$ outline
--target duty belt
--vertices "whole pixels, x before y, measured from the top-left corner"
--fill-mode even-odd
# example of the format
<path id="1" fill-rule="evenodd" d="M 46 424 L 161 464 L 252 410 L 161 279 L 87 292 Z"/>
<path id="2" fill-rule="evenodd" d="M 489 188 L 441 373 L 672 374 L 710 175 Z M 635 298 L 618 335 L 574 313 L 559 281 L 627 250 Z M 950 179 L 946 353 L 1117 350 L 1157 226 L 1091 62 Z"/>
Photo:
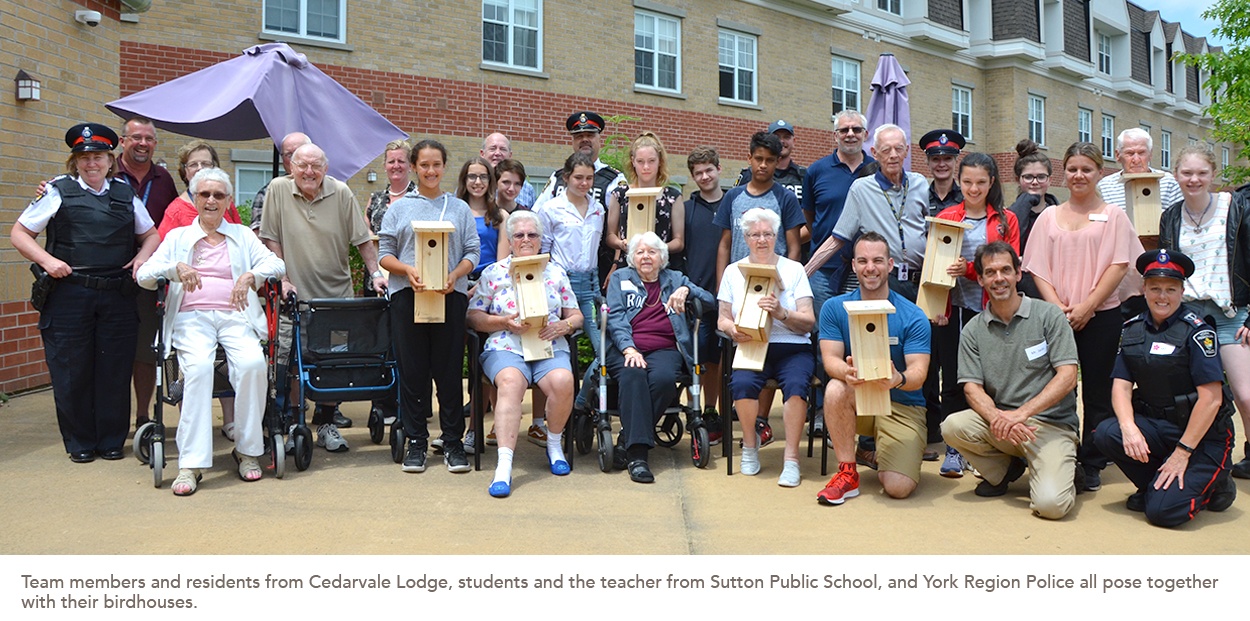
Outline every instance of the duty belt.
<path id="1" fill-rule="evenodd" d="M 73 273 L 64 278 L 65 282 L 82 286 L 93 289 L 104 290 L 115 290 L 124 288 L 130 279 L 124 276 L 116 277 L 100 277 Z"/>

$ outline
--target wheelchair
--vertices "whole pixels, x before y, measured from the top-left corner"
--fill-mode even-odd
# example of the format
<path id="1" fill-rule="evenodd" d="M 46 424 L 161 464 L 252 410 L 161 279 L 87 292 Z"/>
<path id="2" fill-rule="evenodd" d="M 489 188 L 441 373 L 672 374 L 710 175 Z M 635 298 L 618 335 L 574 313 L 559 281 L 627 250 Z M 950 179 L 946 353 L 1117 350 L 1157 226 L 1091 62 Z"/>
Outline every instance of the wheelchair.
<path id="1" fill-rule="evenodd" d="M 335 298 L 300 301 L 291 293 L 282 306 L 282 311 L 289 314 L 292 324 L 292 341 L 286 365 L 274 364 L 275 380 L 265 414 L 266 437 L 275 464 L 275 475 L 280 478 L 285 472 L 286 433 L 291 435 L 290 449 L 297 469 L 304 472 L 311 464 L 314 436 L 307 424 L 304 404 L 308 399 L 317 402 L 367 401 L 394 395 L 398 401 L 398 366 L 392 350 L 388 312 L 390 298 Z M 380 436 L 381 420 L 375 421 L 370 417 L 370 439 Z M 396 434 L 402 432 L 398 419 L 391 429 L 392 444 Z M 289 397 L 293 381 L 298 396 L 292 403 Z"/>
<path id="2" fill-rule="evenodd" d="M 165 277 L 157 280 L 157 321 L 159 326 L 153 348 L 157 355 L 155 390 L 152 417 L 149 422 L 139 427 L 134 434 L 132 449 L 137 459 L 152 470 L 154 487 L 159 488 L 163 485 L 163 470 L 168 461 L 165 452 L 166 428 L 163 418 L 164 405 L 177 406 L 181 403 L 183 395 L 183 380 L 177 361 L 176 353 L 168 345 L 164 327 L 164 317 L 167 311 L 166 302 L 169 282 Z M 212 398 L 234 397 L 224 349 L 218 346 L 213 367 L 214 381 Z M 279 280 L 271 277 L 262 288 L 265 296 L 268 333 L 267 359 L 272 360 L 272 350 L 276 337 L 276 295 Z"/>
<path id="3" fill-rule="evenodd" d="M 619 399 L 609 397 L 616 387 L 616 381 L 609 376 L 606 367 L 607 336 L 606 319 L 609 309 L 601 297 L 599 303 L 601 323 L 599 358 L 595 363 L 598 367 L 597 406 L 589 411 L 574 411 L 570 421 L 571 434 L 576 452 L 586 456 L 597 443 L 598 466 L 603 473 L 613 471 L 617 451 L 622 450 L 613 439 L 612 416 L 619 415 L 619 408 L 609 406 L 610 402 L 619 404 Z M 670 406 L 665 409 L 655 427 L 655 439 L 658 446 L 669 448 L 677 446 L 688 431 L 692 463 L 699 468 L 707 467 L 711 459 L 709 431 L 702 417 L 702 394 L 699 376 L 702 371 L 696 335 L 693 354 L 696 364 L 693 370 L 684 370 L 678 377 L 678 395 Z M 697 335 L 704 310 L 702 302 L 693 297 L 689 299 L 685 315 L 691 321 L 693 334 Z M 689 390 L 690 402 L 684 405 L 679 402 L 682 389 Z"/>

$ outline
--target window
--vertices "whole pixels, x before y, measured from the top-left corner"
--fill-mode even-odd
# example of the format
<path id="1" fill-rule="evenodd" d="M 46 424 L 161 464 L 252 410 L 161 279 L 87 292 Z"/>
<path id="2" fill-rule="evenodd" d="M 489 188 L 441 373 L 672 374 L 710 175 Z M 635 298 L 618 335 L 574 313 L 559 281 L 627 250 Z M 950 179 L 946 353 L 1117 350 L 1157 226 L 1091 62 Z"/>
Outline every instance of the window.
<path id="1" fill-rule="evenodd" d="M 752 104 L 756 103 L 756 56 L 757 42 L 755 37 L 734 32 L 721 30 L 719 34 L 719 97 Z"/>
<path id="2" fill-rule="evenodd" d="M 1164 170 L 1172 168 L 1171 158 L 1172 144 L 1172 133 L 1166 130 L 1161 132 L 1160 146 L 1161 166 Z"/>
<path id="3" fill-rule="evenodd" d="M 676 19 L 638 10 L 635 14 L 635 85 L 671 91 L 680 91 L 680 23 Z"/>
<path id="4" fill-rule="evenodd" d="M 345 20 L 346 0 L 264 0 L 263 23 L 263 30 L 270 33 L 278 33 L 339 42 L 345 42 Z"/>
<path id="5" fill-rule="evenodd" d="M 972 97 L 971 89 L 958 86 L 952 86 L 952 127 L 966 139 L 972 139 L 972 126 L 971 119 L 972 107 L 971 103 Z"/>
<path id="6" fill-rule="evenodd" d="M 1078 131 L 1077 142 L 1092 142 L 1092 111 L 1078 107 Z"/>
<path id="7" fill-rule="evenodd" d="M 482 61 L 538 71 L 542 69 L 541 46 L 541 0 L 482 0 Z"/>
<path id="8" fill-rule="evenodd" d="M 832 61 L 832 110 L 835 115 L 845 109 L 860 110 L 860 64 L 856 61 L 847 60 L 835 57 Z"/>
<path id="9" fill-rule="evenodd" d="M 1096 34 L 1097 40 L 1098 71 L 1107 75 L 1112 75 L 1112 52 L 1111 37 L 1100 32 Z"/>
<path id="10" fill-rule="evenodd" d="M 1229 167 L 1230 155 L 1230 149 L 1227 147 L 1221 147 L 1221 169 L 1225 170 Z"/>
<path id="11" fill-rule="evenodd" d="M 272 165 L 235 163 L 235 202 L 242 212 L 244 206 L 255 198 L 257 192 L 269 183 L 272 173 Z M 247 224 L 247 218 L 244 218 L 244 223 Z"/>
<path id="12" fill-rule="evenodd" d="M 1030 95 L 1028 101 L 1028 132 L 1029 138 L 1039 145 L 1045 145 L 1045 98 L 1035 95 Z"/>
<path id="13" fill-rule="evenodd" d="M 1102 115 L 1101 140 L 1101 146 L 1103 158 L 1112 158 L 1114 155 L 1114 117 L 1109 115 Z"/>
<path id="14" fill-rule="evenodd" d="M 879 9 L 893 14 L 901 16 L 902 11 L 901 6 L 901 0 L 877 0 L 877 5 Z"/>

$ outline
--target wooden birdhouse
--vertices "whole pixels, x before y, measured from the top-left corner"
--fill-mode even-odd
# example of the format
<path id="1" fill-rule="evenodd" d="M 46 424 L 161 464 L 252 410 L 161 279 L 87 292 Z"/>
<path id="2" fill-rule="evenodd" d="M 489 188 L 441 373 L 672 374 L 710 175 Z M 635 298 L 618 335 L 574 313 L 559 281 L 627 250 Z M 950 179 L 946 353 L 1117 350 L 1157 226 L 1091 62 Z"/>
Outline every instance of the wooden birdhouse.
<path id="1" fill-rule="evenodd" d="M 1164 173 L 1148 172 L 1146 173 L 1126 173 L 1121 175 L 1121 181 L 1125 187 L 1125 210 L 1139 236 L 1157 236 L 1159 232 L 1159 222 L 1163 206 L 1159 183 Z"/>
<path id="2" fill-rule="evenodd" d="M 745 293 L 735 313 L 735 325 L 738 330 L 753 337 L 751 341 L 738 343 L 733 365 L 734 369 L 762 371 L 763 367 L 773 320 L 771 315 L 759 306 L 759 300 L 771 294 L 779 297 L 783 287 L 778 270 L 774 265 L 743 263 L 737 264 L 745 280 Z"/>
<path id="3" fill-rule="evenodd" d="M 538 333 L 548 324 L 549 312 L 547 294 L 544 283 L 543 272 L 549 260 L 548 253 L 529 257 L 511 257 L 510 273 L 516 304 L 517 321 L 527 324 L 530 328 L 521 337 L 523 356 L 526 361 L 536 361 L 550 358 L 554 355 L 551 341 L 543 340 Z"/>
<path id="4" fill-rule="evenodd" d="M 626 195 L 628 203 L 626 211 L 626 242 L 632 239 L 635 235 L 655 230 L 656 223 L 655 206 L 656 199 L 663 193 L 664 188 L 657 187 L 655 188 L 632 188 L 627 190 Z"/>
<path id="5" fill-rule="evenodd" d="M 884 300 L 850 301 L 842 302 L 850 320 L 850 351 L 858 377 L 868 382 L 855 388 L 857 414 L 861 416 L 882 416 L 891 414 L 890 389 L 870 381 L 892 378 L 892 364 L 890 354 L 890 341 L 887 316 L 895 312 L 894 305 Z"/>
<path id="6" fill-rule="evenodd" d="M 445 321 L 444 295 L 438 293 L 448 286 L 447 278 L 451 268 L 448 264 L 447 246 L 451 235 L 456 229 L 452 223 L 444 221 L 413 221 L 415 259 L 421 281 L 425 285 L 426 291 L 416 291 L 414 297 L 414 323 L 441 323 Z"/>
<path id="7" fill-rule="evenodd" d="M 917 304 L 931 321 L 945 314 L 950 292 L 957 282 L 957 277 L 950 276 L 946 271 L 949 266 L 960 258 L 964 233 L 975 225 L 969 223 L 959 222 L 931 217 L 926 217 L 929 224 L 926 247 L 917 300 Z"/>

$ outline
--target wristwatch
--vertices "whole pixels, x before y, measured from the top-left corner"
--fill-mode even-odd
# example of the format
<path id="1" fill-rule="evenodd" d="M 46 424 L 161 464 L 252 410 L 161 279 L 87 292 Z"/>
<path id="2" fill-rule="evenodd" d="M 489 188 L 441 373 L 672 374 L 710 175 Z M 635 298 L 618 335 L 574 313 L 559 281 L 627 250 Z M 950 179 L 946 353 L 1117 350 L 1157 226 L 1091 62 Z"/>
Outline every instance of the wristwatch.
<path id="1" fill-rule="evenodd" d="M 371 276 L 373 278 L 379 278 L 383 277 L 383 272 L 379 269 L 372 273 Z"/>

